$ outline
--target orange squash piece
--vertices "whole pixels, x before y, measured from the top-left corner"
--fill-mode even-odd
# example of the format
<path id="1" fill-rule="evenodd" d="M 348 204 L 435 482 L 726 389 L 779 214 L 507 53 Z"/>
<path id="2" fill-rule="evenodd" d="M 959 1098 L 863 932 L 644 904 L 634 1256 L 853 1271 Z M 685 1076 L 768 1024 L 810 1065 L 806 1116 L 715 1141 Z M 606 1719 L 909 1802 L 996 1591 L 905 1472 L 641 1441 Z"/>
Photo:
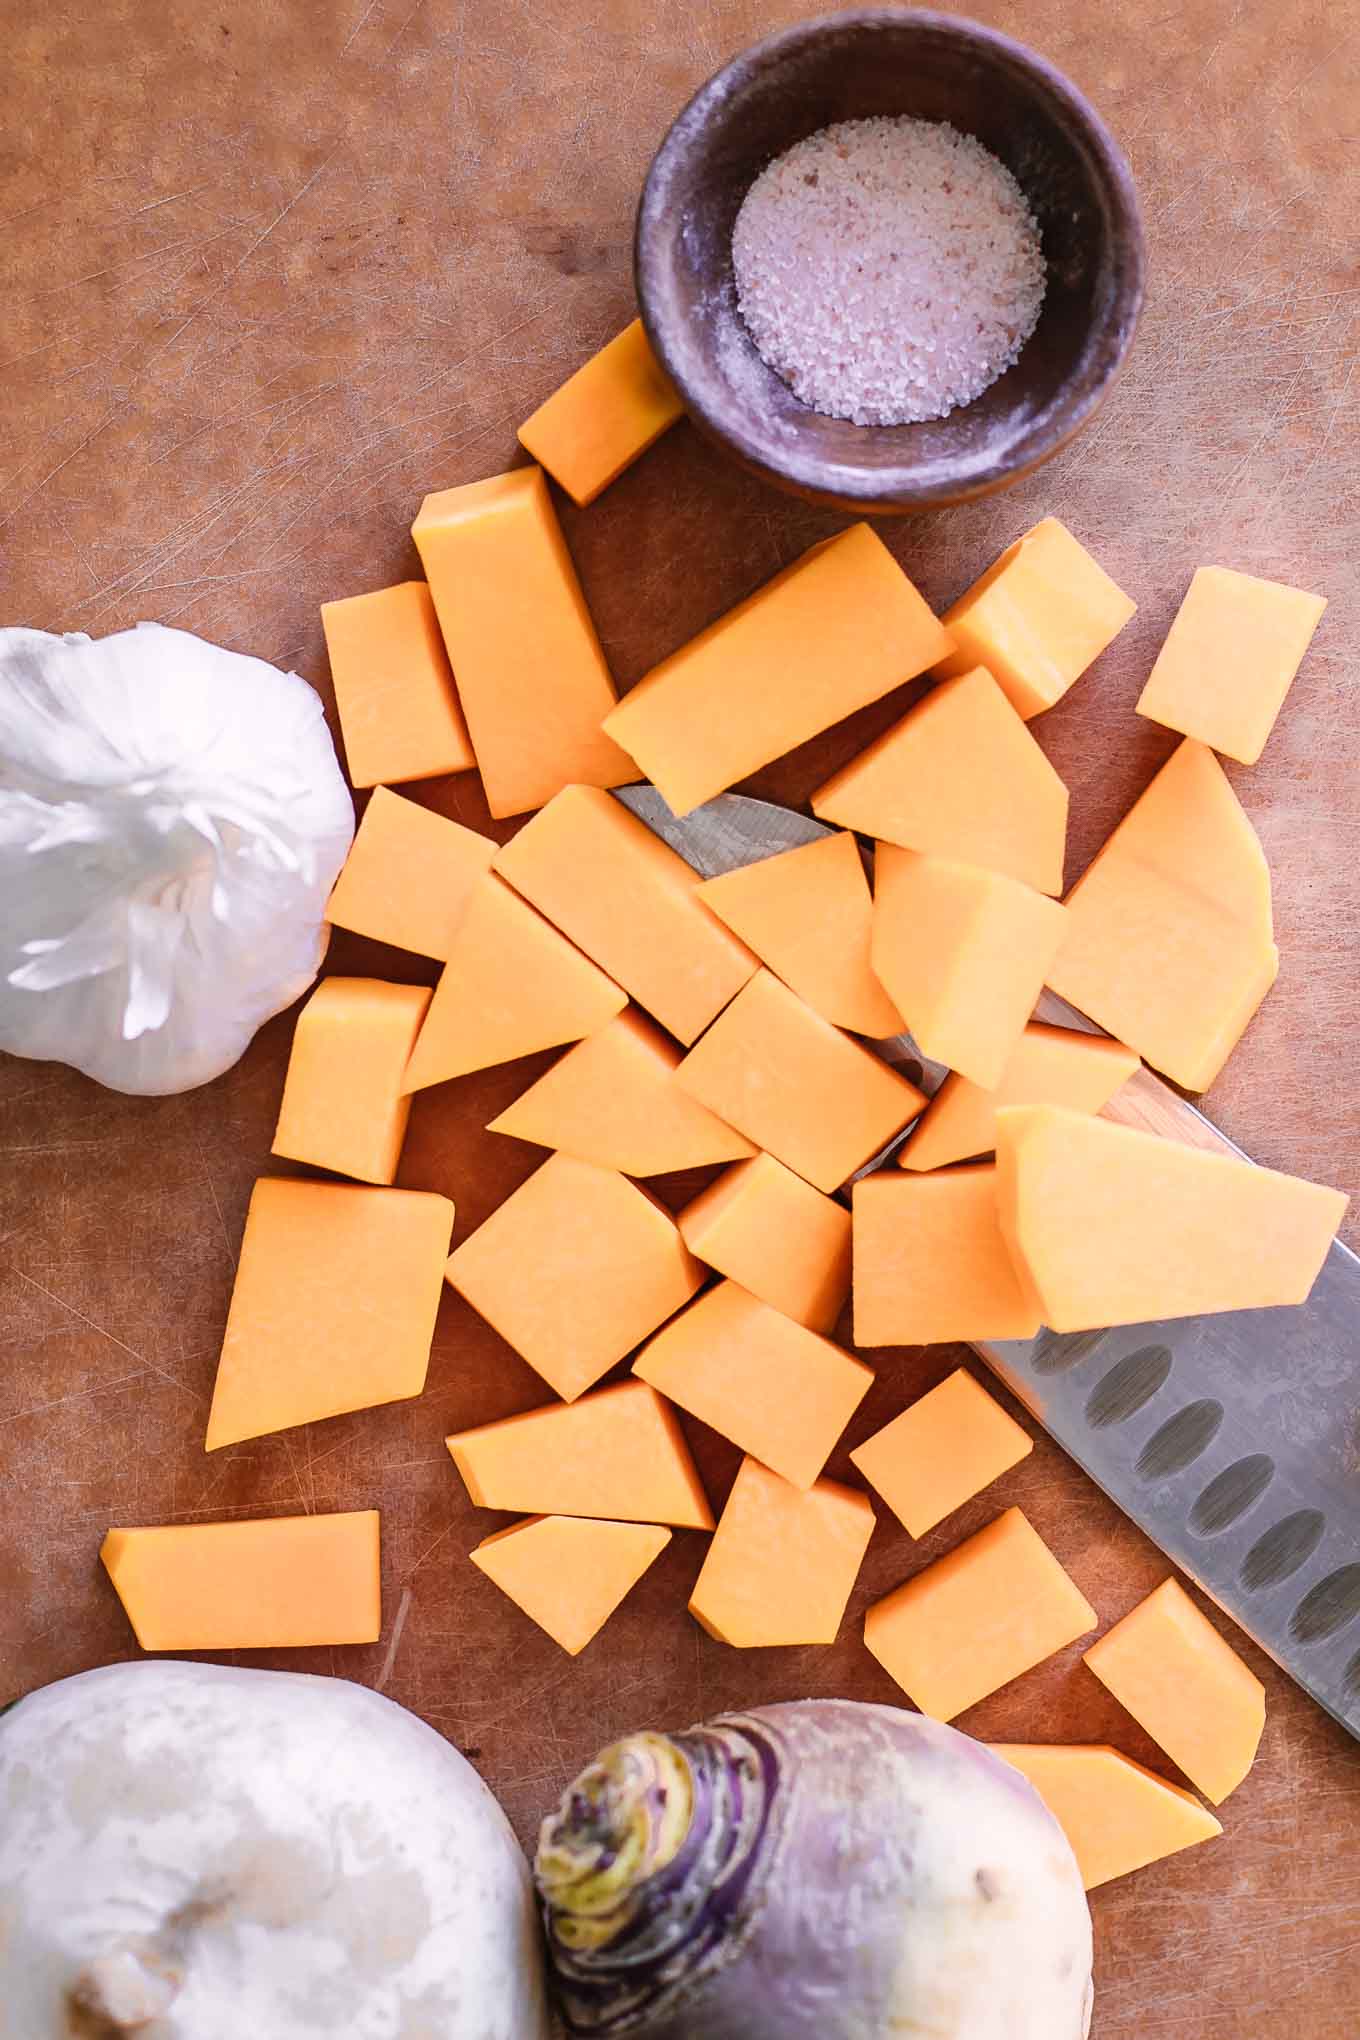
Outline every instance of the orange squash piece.
<path id="1" fill-rule="evenodd" d="M 575 1656 L 587 1645 L 669 1542 L 671 1531 L 658 1526 L 562 1516 L 537 1516 L 490 1535 L 469 1554 L 473 1563 L 570 1655 Z"/>
<path id="2" fill-rule="evenodd" d="M 411 1102 L 401 1089 L 407 1064 L 431 995 L 428 988 L 333 976 L 322 981 L 298 1015 L 272 1153 L 382 1186 L 394 1182 Z"/>
<path id="3" fill-rule="evenodd" d="M 753 1145 L 687 1093 L 674 1079 L 682 1054 L 662 1032 L 630 1008 L 569 1051 L 489 1125 L 488 1130 L 563 1152 L 634 1177 L 645 1177 L 753 1156 Z"/>
<path id="4" fill-rule="evenodd" d="M 995 1151 L 997 1110 L 1004 1106 L 1051 1103 L 1084 1113 L 1098 1113 L 1141 1065 L 1138 1056 L 1112 1039 L 1031 1021 L 1016 1046 L 995 1089 L 987 1090 L 955 1072 L 948 1076 L 897 1157 L 900 1167 L 925 1172 Z"/>
<path id="5" fill-rule="evenodd" d="M 1063 1828 L 1089 1890 L 1222 1834 L 1222 1824 L 1193 1796 L 1107 1746 L 991 1745 L 993 1752 L 1027 1777 Z"/>
<path id="6" fill-rule="evenodd" d="M 684 414 L 683 402 L 651 350 L 640 319 L 635 320 L 578 370 L 519 426 L 518 438 L 527 451 L 582 507 L 590 503 Z"/>
<path id="7" fill-rule="evenodd" d="M 864 1642 L 922 1712 L 946 1723 L 1096 1627 L 1097 1615 L 1020 1510 L 1014 1507 L 867 1611 Z"/>
<path id="8" fill-rule="evenodd" d="M 498 847 L 494 841 L 380 786 L 372 794 L 325 912 L 328 922 L 352 932 L 441 960 L 447 957 L 457 928 L 478 881 L 489 870 Z"/>
<path id="9" fill-rule="evenodd" d="M 593 1392 L 570 1405 L 558 1402 L 448 1437 L 446 1444 L 474 1505 L 493 1509 L 582 1516 L 712 1530 L 713 1517 L 673 1409 L 643 1381 L 631 1380 Z"/>
<path id="10" fill-rule="evenodd" d="M 1198 568 L 1137 704 L 1137 712 L 1246 764 L 1256 763 L 1260 756 L 1326 606 L 1326 599 L 1293 587 L 1219 567 Z"/>
<path id="11" fill-rule="evenodd" d="M 1265 1722 L 1265 1688 L 1174 1579 L 1167 1580 L 1084 1654 L 1088 1667 L 1211 1803 L 1220 1804 L 1242 1783 L 1254 1763 Z"/>
<path id="12" fill-rule="evenodd" d="M 679 1065 L 677 1081 L 711 1110 L 823 1192 L 833 1191 L 891 1141 L 924 1106 L 923 1094 L 865 1048 L 826 1022 L 768 971 L 758 971 Z"/>
<path id="13" fill-rule="evenodd" d="M 756 970 L 757 959 L 702 905 L 698 873 L 641 821 L 607 793 L 592 787 L 570 786 L 555 796 L 497 855 L 498 873 L 684 1044 L 690 1045 Z"/>
<path id="14" fill-rule="evenodd" d="M 613 684 L 540 468 L 531 466 L 426 496 L 412 529 L 447 645 L 491 814 L 499 819 L 537 808 L 572 781 L 611 787 L 637 778 L 636 768 L 599 725 L 616 703 Z"/>
<path id="15" fill-rule="evenodd" d="M 650 1341 L 634 1364 L 634 1374 L 801 1489 L 812 1486 L 873 1379 L 872 1369 L 727 1280 L 705 1293 Z"/>
<path id="16" fill-rule="evenodd" d="M 605 731 L 629 752 L 678 816 L 689 811 L 919 673 L 949 653 L 953 642 L 872 528 L 860 522 L 818 545 L 652 670 L 606 718 Z"/>
<path id="17" fill-rule="evenodd" d="M 205 1524 L 110 1529 L 103 1542 L 100 1557 L 128 1615 L 141 1648 L 150 1651 L 215 1651 L 373 1643 L 381 1634 L 378 1512 L 359 1512 Z"/>
<path id="18" fill-rule="evenodd" d="M 685 1304 L 705 1279 L 668 1212 L 646 1192 L 623 1176 L 563 1154 L 554 1154 L 457 1248 L 447 1263 L 446 1279 L 566 1401 L 574 1400 Z"/>
<path id="19" fill-rule="evenodd" d="M 424 1386 L 455 1206 L 449 1199 L 432 1193 L 268 1177 L 256 1183 L 250 1202 L 208 1422 L 207 1451 L 264 1434 L 418 1395 Z"/>
<path id="20" fill-rule="evenodd" d="M 956 651 L 933 666 L 938 678 L 950 678 L 981 664 L 990 670 L 1020 715 L 1028 720 L 1054 705 L 1132 618 L 1137 607 L 1058 519 L 1049 516 L 1015 541 L 945 614 L 944 625 L 955 640 Z"/>
<path id="21" fill-rule="evenodd" d="M 1030 1338 L 1038 1331 L 1040 1322 L 1028 1293 L 1017 1278 L 998 1217 L 996 1168 L 982 1164 L 919 1177 L 882 1172 L 855 1183 L 853 1193 L 853 1263 L 854 1339 L 857 1346 L 899 1346 Z"/>
<path id="22" fill-rule="evenodd" d="M 701 1260 L 787 1316 L 817 1332 L 829 1333 L 835 1326 L 851 1286 L 851 1218 L 844 1206 L 818 1191 L 767 1153 L 729 1168 L 680 1212 L 677 1223 L 690 1250 Z"/>
<path id="23" fill-rule="evenodd" d="M 1299 1304 L 1307 1298 L 1348 1204 L 1340 1191 L 1268 1170 L 1226 1153 L 1211 1152 L 1055 1107 L 1008 1107 L 997 1114 L 997 1189 L 1001 1227 L 1013 1259 L 1034 1292 L 1046 1326 L 1063 1333 L 1222 1311 Z"/>
<path id="24" fill-rule="evenodd" d="M 1182 743 L 1113 833 L 1067 898 L 1067 933 L 1047 979 L 1054 991 L 1187 1090 L 1202 1091 L 1213 1082 L 1276 978 L 1279 960 L 1273 937 L 1270 876 L 1259 841 L 1212 751 L 1188 739 Z"/>
<path id="25" fill-rule="evenodd" d="M 976 667 L 938 685 L 900 721 L 812 794 L 812 812 L 825 821 L 895 845 L 999 871 L 1045 894 L 1061 894 L 1068 809 L 1068 790 L 1002 689 L 984 667 Z"/>
<path id="26" fill-rule="evenodd" d="M 620 1012 L 627 1003 L 627 994 L 492 873 L 483 876 L 449 945 L 449 954 L 405 1075 L 404 1089 L 409 1092 L 590 1035 Z"/>
<path id="27" fill-rule="evenodd" d="M 476 762 L 427 584 L 418 580 L 320 605 L 350 781 L 357 788 L 419 779 L 471 769 Z"/>
<path id="28" fill-rule="evenodd" d="M 871 969 L 869 957 L 872 897 L 857 842 L 851 834 L 837 832 L 706 881 L 699 889 L 699 899 L 805 1002 L 833 1024 L 877 1039 L 902 1032 L 904 1022 Z"/>
<path id="29" fill-rule="evenodd" d="M 850 1454 L 853 1464 L 916 1539 L 921 1537 L 1030 1454 L 1034 1440 L 1011 1418 L 966 1369 L 959 1368 Z"/>
<path id="30" fill-rule="evenodd" d="M 804 1489 L 794 1485 L 749 1456 L 740 1467 L 689 1601 L 689 1612 L 716 1640 L 741 1648 L 834 1643 L 875 1524 L 873 1507 L 864 1495 L 825 1478 Z"/>
<path id="31" fill-rule="evenodd" d="M 876 850 L 875 903 L 871 951 L 874 970 L 889 990 L 923 1053 L 988 1089 L 998 1085 L 1026 1027 L 1066 930 L 1065 910 L 1060 904 L 1001 874 L 887 845 Z"/>

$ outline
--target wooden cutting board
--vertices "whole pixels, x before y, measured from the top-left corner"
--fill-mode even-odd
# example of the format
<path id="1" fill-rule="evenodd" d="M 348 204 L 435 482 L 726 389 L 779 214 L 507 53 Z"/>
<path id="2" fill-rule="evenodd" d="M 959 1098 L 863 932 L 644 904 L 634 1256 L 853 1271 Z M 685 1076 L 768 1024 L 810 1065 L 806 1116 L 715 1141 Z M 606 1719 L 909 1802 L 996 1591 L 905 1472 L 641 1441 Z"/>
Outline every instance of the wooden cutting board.
<path id="1" fill-rule="evenodd" d="M 0 618 L 101 633 L 151 616 L 295 667 L 326 690 L 317 603 L 417 572 L 407 526 L 422 494 L 508 465 L 517 421 L 632 313 L 628 250 L 635 192 L 665 122 L 721 57 L 801 11 L 788 0 L 567 0 L 533 11 L 484 0 L 107 0 L 100 6 L 5 9 Z M 203 1425 L 249 1187 L 267 1159 L 292 1022 L 281 1017 L 220 1083 L 175 1100 L 128 1101 L 52 1066 L 0 1060 L 0 1698 L 135 1651 L 95 1557 L 107 1525 L 378 1505 L 383 1510 L 386 1623 L 379 1647 L 261 1658 L 374 1682 L 441 1728 L 480 1765 L 526 1836 L 572 1771 L 615 1732 L 796 1694 L 899 1697 L 858 1640 L 862 1607 L 1008 1503 L 1022 1504 L 1107 1620 L 1119 1617 L 1169 1570 L 1156 1551 L 1050 1445 L 920 1546 L 884 1522 L 836 1649 L 738 1654 L 705 1638 L 683 1612 L 702 1540 L 684 1532 L 581 1660 L 563 1658 L 465 1559 L 494 1520 L 471 1509 L 441 1444 L 445 1433 L 543 1400 L 537 1379 L 455 1298 L 445 1300 L 425 1397 L 203 1457 Z M 1172 745 L 1131 709 L 1194 564 L 1212 560 L 1324 590 L 1333 603 L 1263 763 L 1233 774 L 1275 870 L 1282 979 L 1208 1103 L 1223 1127 L 1261 1160 L 1360 1190 L 1353 1009 L 1360 955 L 1353 872 L 1360 804 L 1354 737 L 1360 439 L 1355 430 L 1357 0 L 1285 0 L 1274 9 L 1192 0 L 1153 19 L 1092 0 L 981 4 L 973 11 L 1040 46 L 1094 96 L 1131 153 L 1151 227 L 1151 300 L 1131 368 L 1095 425 L 1044 473 L 996 501 L 884 529 L 929 598 L 945 603 L 1015 534 L 1047 511 L 1063 515 L 1142 606 L 1116 647 L 1039 728 L 1073 795 L 1073 875 Z M 1224 1840 L 1096 1894 L 1099 2040 L 1355 2040 L 1360 1998 L 1360 1749 L 1245 1644 L 1270 1694 L 1260 1765 L 1225 1810 Z M 590 510 L 563 519 L 621 685 L 839 521 L 758 489 L 682 427 Z M 538 1153 L 479 1131 L 547 1058 L 449 1085 L 418 1099 L 400 1180 L 455 1196 L 460 1238 L 536 1165 Z M 1103 1740 L 1168 1769 L 1071 1651 L 973 1711 L 962 1724 L 984 1738 Z M 763 775 L 758 790 L 793 801 L 895 715 L 894 699 Z M 940 1350 L 884 1356 L 851 1444 L 960 1360 Z M 411 978 L 419 964 L 343 937 L 332 966 Z M 420 795 L 475 826 L 486 819 L 473 779 Z M 721 1499 L 736 1455 L 690 1425 L 704 1474 Z"/>

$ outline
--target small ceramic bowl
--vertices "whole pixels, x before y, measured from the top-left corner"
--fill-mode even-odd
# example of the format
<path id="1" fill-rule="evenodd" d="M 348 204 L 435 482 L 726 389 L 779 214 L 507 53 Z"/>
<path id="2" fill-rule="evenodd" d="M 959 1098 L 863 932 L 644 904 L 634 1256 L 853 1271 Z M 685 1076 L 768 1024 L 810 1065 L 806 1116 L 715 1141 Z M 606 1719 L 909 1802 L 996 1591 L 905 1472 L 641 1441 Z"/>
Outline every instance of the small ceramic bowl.
<path id="1" fill-rule="evenodd" d="M 1129 166 L 1105 126 L 1077 88 L 1037 54 L 976 22 L 932 12 L 884 8 L 833 14 L 804 22 L 752 46 L 725 66 L 692 98 L 663 141 L 645 182 L 637 220 L 635 252 L 638 301 L 649 338 L 696 422 L 749 469 L 805 499 L 870 514 L 919 510 L 980 497 L 1010 485 L 1059 450 L 1091 416 L 1119 370 L 1133 336 L 1143 296 L 1144 248 L 1139 208 Z M 802 404 L 758 355 L 737 309 L 731 250 L 734 219 L 753 179 L 767 162 L 822 126 L 848 118 L 904 114 L 942 122 L 975 135 L 1008 166 L 1025 192 L 1041 228 L 1049 279 L 1040 322 L 1016 363 L 981 396 L 943 420 L 891 427 L 861 426 L 820 415 Z"/>

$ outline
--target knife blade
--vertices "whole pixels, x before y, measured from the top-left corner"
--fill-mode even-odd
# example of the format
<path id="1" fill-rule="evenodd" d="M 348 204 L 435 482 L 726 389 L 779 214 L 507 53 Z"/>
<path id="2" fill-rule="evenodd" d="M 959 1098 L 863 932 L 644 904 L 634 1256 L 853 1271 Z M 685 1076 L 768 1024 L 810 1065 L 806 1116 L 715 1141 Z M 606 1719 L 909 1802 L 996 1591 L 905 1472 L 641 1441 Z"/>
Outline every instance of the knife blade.
<path id="1" fill-rule="evenodd" d="M 1043 1427 L 1140 1528 L 1329 1713 L 1360 1739 L 1360 1259 L 1335 1241 L 1311 1296 L 1303 1306 L 1162 1321 L 1067 1336 L 1042 1329 L 1033 1340 L 980 1344 L 974 1349 Z M 678 820 L 652 786 L 616 789 L 616 797 L 707 878 L 832 834 L 812 817 L 746 796 L 726 794 Z M 1187 1101 L 1142 1070 L 1107 1109 L 1112 1115 L 1176 1139 L 1241 1152 Z M 947 1073 L 903 1035 L 873 1046 L 932 1095 Z M 1038 1016 L 1095 1033 L 1089 1022 L 1046 992 Z M 860 1173 L 891 1159 L 903 1135 Z"/>

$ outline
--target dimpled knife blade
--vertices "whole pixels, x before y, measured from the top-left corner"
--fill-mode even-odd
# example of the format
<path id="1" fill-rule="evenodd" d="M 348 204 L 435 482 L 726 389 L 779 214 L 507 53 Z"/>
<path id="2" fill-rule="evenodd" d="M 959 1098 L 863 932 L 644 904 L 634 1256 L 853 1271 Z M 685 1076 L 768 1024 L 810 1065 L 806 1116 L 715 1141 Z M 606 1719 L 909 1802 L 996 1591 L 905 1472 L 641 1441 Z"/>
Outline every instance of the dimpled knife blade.
<path id="1" fill-rule="evenodd" d="M 1303 1306 L 1177 1320 L 1063 1336 L 1042 1329 L 1035 1339 L 977 1346 L 979 1354 L 1064 1449 L 1184 1571 L 1317 1701 L 1360 1739 L 1360 1259 L 1335 1242 L 1311 1296 Z M 832 833 L 809 816 L 743 796 L 723 795 L 678 821 L 651 786 L 633 786 L 615 795 L 705 876 L 714 876 Z M 945 1073 L 903 1036 L 876 1046 L 891 1062 L 919 1067 L 921 1088 L 933 1093 Z M 1085 1028 L 1089 1024 L 1046 994 L 1040 1016 Z M 1171 1109 L 1204 1126 L 1196 1109 L 1167 1088 Z"/>

